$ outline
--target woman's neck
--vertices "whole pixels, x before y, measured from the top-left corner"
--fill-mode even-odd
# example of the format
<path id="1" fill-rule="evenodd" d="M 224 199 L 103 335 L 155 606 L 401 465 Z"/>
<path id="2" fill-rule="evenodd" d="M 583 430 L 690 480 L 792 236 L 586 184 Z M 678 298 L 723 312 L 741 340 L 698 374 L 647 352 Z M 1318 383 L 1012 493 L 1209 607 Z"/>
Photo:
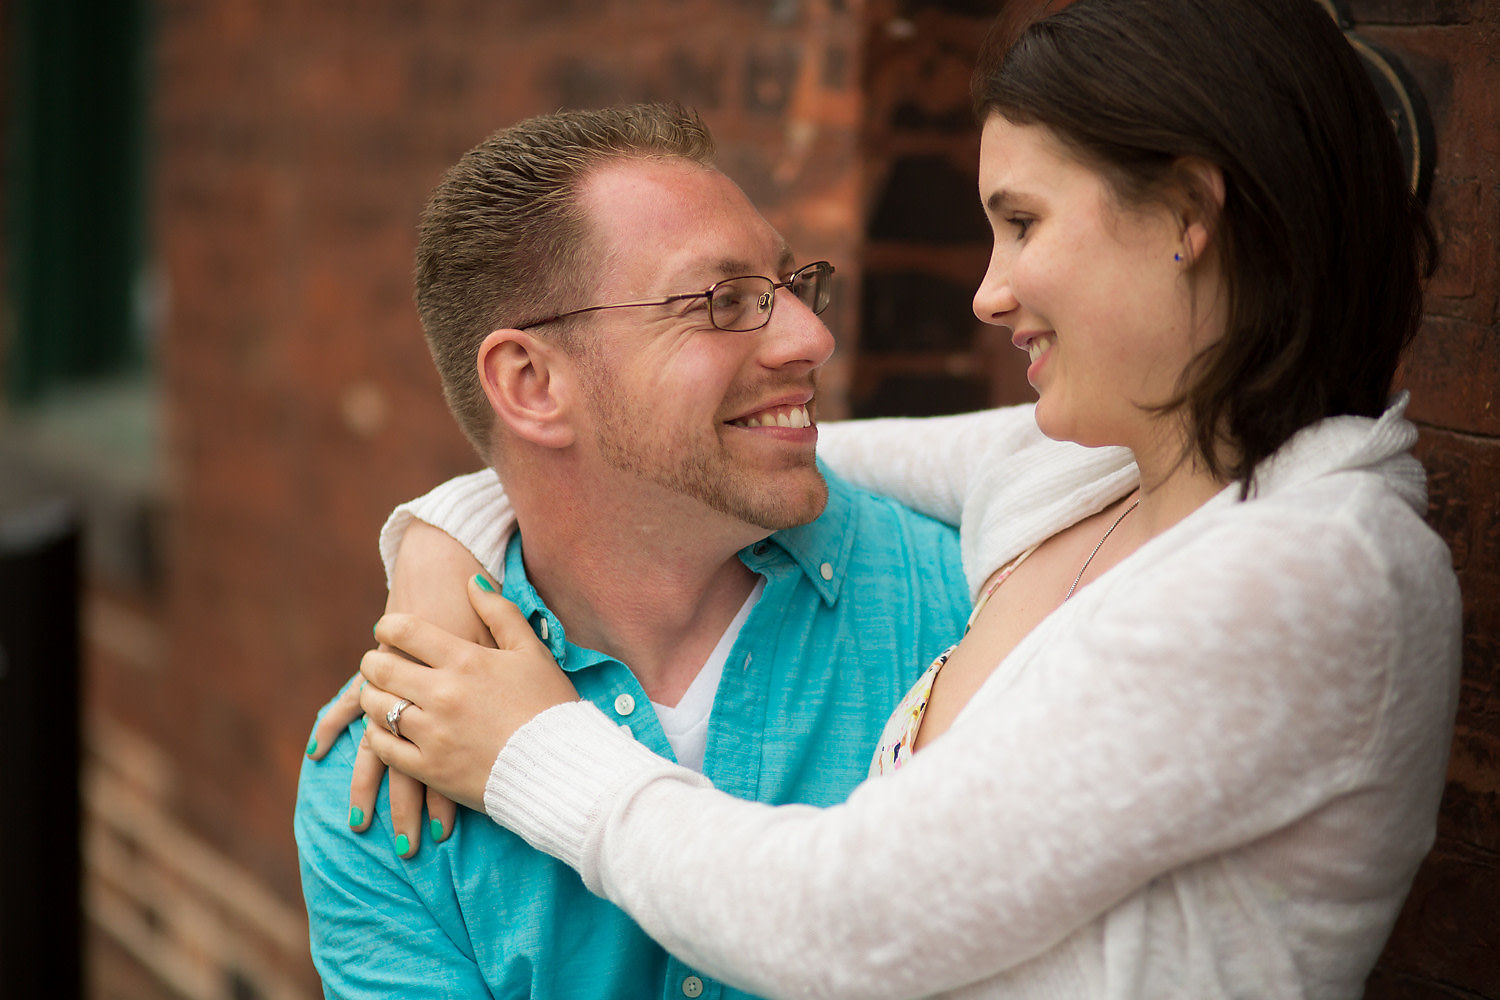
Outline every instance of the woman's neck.
<path id="1" fill-rule="evenodd" d="M 1181 435 L 1163 435 L 1149 446 L 1132 449 L 1140 472 L 1140 505 L 1133 517 L 1142 539 L 1154 537 L 1188 516 L 1224 489 L 1229 481 L 1210 473 L 1199 455 Z"/>

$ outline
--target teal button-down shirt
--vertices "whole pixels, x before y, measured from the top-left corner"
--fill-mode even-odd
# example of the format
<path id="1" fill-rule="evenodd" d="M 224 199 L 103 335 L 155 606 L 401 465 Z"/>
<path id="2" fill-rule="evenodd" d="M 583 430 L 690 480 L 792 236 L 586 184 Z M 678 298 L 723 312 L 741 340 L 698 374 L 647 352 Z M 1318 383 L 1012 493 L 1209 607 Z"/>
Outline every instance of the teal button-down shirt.
<path id="1" fill-rule="evenodd" d="M 303 763 L 295 822 L 314 958 L 328 997 L 620 998 L 624 1000 L 746 997 L 668 955 L 615 906 L 589 893 L 574 872 L 478 814 L 462 809 L 451 837 L 439 846 L 425 840 L 414 859 L 402 861 L 391 844 L 388 795 L 382 787 L 372 827 L 362 836 L 347 828 L 347 794 L 357 732 L 344 733 L 323 761 Z M 745 565 L 765 578 L 765 586 L 728 657 L 712 708 L 703 770 L 716 787 L 741 797 L 772 803 L 832 804 L 843 800 L 867 773 L 873 749 L 890 711 L 934 656 L 959 637 L 970 606 L 954 529 L 829 476 L 829 506 L 814 523 L 772 535 L 738 554 Z M 626 665 L 604 654 L 576 646 L 527 580 L 519 537 L 507 549 L 503 591 L 526 615 L 583 696 L 630 728 L 635 738 L 666 758 L 673 756 L 647 696 Z"/>

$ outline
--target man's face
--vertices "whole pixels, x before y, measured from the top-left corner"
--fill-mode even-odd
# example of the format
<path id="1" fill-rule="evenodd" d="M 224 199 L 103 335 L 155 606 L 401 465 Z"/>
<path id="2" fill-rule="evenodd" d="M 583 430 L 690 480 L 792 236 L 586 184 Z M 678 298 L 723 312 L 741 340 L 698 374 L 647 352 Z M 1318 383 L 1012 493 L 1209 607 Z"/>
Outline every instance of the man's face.
<path id="1" fill-rule="evenodd" d="M 761 330 L 735 333 L 713 327 L 705 298 L 596 313 L 576 334 L 587 343 L 582 367 L 597 454 L 610 469 L 645 484 L 668 502 L 685 499 L 742 523 L 773 531 L 814 520 L 826 503 L 827 489 L 814 463 L 815 375 L 833 351 L 833 339 L 821 321 L 787 289 L 778 289 L 770 322 Z M 633 301 L 703 290 L 721 279 L 753 273 L 782 280 L 796 267 L 784 242 L 725 175 L 682 160 L 622 160 L 597 170 L 579 192 L 592 224 L 592 246 L 600 274 L 588 304 Z"/>

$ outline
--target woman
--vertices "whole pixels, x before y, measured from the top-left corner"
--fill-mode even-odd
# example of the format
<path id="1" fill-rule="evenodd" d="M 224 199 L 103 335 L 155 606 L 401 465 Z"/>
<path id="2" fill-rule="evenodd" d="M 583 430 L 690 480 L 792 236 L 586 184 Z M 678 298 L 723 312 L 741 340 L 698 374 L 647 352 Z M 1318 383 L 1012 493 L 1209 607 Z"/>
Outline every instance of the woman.
<path id="1" fill-rule="evenodd" d="M 569 700 L 565 681 L 513 610 L 475 584 L 470 594 L 501 650 L 463 655 L 471 692 L 449 711 L 426 706 L 435 675 L 386 652 L 366 656 L 364 710 L 378 718 L 401 696 L 422 705 L 423 751 L 370 726 L 367 735 L 382 759 L 491 816 L 572 865 L 680 957 L 746 988 L 784 996 L 1358 996 L 1432 836 L 1458 685 L 1458 595 L 1446 548 L 1421 521 L 1425 494 L 1401 400 L 1385 408 L 1398 356 L 1418 324 L 1430 240 L 1378 102 L 1338 30 L 1311 0 L 1081 0 L 993 50 L 975 77 L 982 120 L 980 192 L 996 243 L 974 310 L 1027 352 L 1038 403 L 991 419 L 1030 421 L 1047 437 L 1131 450 L 1138 488 L 1112 507 L 1046 536 L 978 546 L 989 581 L 969 632 L 892 721 L 882 776 L 831 810 L 738 802 L 642 748 L 590 705 Z M 973 465 L 963 531 L 1023 519 L 1027 507 L 986 481 L 986 436 L 960 433 L 956 448 Z M 381 641 L 441 668 L 457 647 L 447 634 L 397 615 L 377 626 Z M 527 681 L 495 696 L 494 671 Z"/>

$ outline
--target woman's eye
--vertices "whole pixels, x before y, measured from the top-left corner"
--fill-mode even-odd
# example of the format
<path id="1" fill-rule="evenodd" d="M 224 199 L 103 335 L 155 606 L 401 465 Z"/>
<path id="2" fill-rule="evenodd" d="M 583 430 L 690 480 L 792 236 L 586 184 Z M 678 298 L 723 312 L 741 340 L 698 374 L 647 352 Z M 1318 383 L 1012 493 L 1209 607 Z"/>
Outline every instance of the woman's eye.
<path id="1" fill-rule="evenodd" d="M 1005 220 L 1017 230 L 1017 239 L 1024 239 L 1034 221 L 1034 220 L 1024 217 L 1011 217 Z"/>

